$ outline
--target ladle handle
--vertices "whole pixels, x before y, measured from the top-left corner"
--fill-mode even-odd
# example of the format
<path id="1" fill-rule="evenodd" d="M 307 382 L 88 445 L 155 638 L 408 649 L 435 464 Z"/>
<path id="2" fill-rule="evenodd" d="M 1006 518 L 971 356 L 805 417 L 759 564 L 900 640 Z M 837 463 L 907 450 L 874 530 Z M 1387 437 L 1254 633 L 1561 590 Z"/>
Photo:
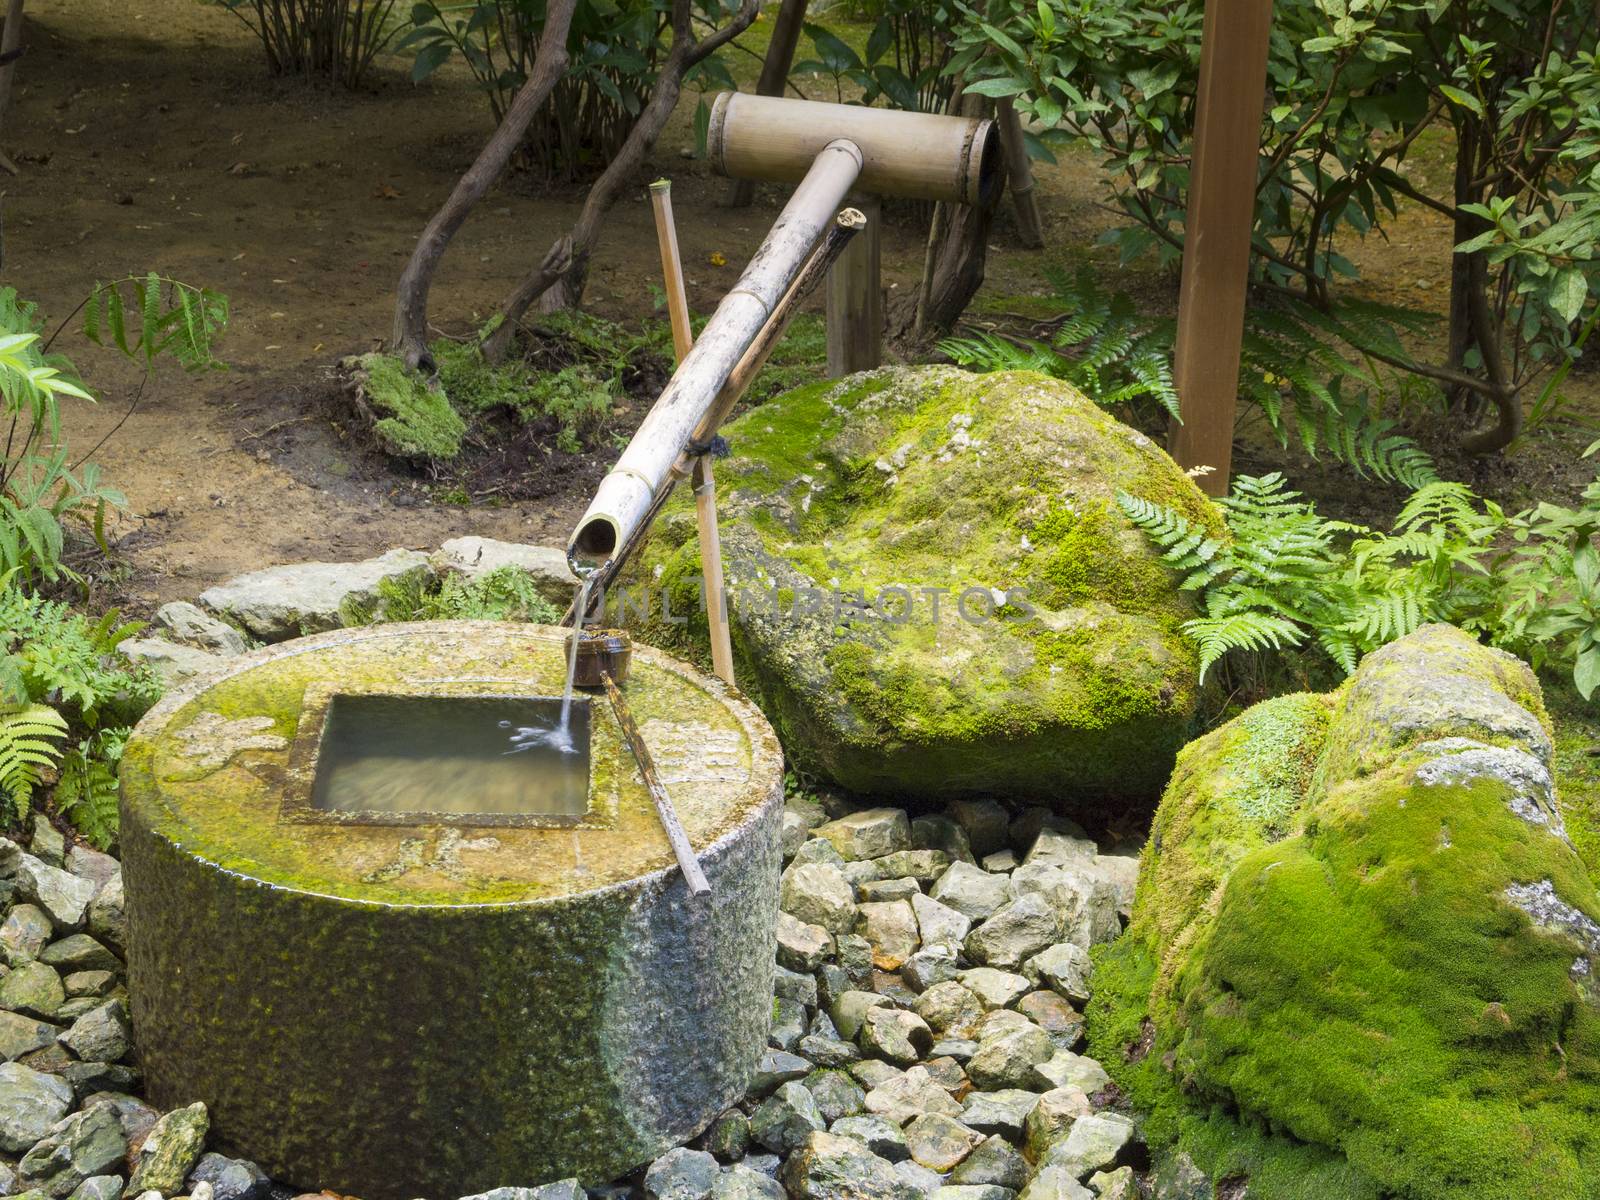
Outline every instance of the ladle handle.
<path id="1" fill-rule="evenodd" d="M 657 810 L 659 818 L 692 894 L 697 896 L 709 893 L 710 887 L 669 795 L 661 781 L 647 747 L 618 688 L 609 673 L 602 670 L 601 675 L 611 706 Z"/>

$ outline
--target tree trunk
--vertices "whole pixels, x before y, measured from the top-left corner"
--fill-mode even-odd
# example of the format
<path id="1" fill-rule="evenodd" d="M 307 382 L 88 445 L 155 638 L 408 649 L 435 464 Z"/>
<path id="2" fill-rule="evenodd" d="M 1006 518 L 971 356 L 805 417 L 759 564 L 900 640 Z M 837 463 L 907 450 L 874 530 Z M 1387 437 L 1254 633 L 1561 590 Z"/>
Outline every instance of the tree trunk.
<path id="1" fill-rule="evenodd" d="M 491 138 L 423 232 L 400 279 L 397 290 L 391 350 L 410 367 L 423 367 L 431 373 L 434 367 L 427 345 L 427 308 L 430 285 L 445 251 L 467 217 L 504 171 L 534 118 L 563 76 L 567 63 L 566 41 L 577 0 L 550 0 L 545 25 L 530 73 Z"/>
<path id="2" fill-rule="evenodd" d="M 808 7 L 808 0 L 783 0 L 774 24 L 771 42 L 757 83 L 756 94 L 764 96 L 783 96 Z M 756 184 L 754 180 L 731 180 L 725 204 L 731 208 L 748 207 L 754 199 Z"/>
<path id="3" fill-rule="evenodd" d="M 1473 343 L 1470 301 L 1473 274 L 1470 256 L 1452 253 L 1450 279 L 1448 347 L 1446 365 L 1453 369 L 1462 370 L 1465 356 Z M 1482 218 L 1459 211 L 1462 206 L 1478 199 L 1471 183 L 1476 172 L 1473 153 L 1476 142 L 1476 130 L 1469 118 L 1456 123 L 1457 145 L 1454 176 L 1454 204 L 1457 210 L 1454 222 L 1452 245 L 1458 245 L 1474 237 L 1486 227 Z M 1469 424 L 1481 407 L 1477 395 L 1468 389 L 1456 387 L 1447 394 L 1447 408 Z"/>
<path id="4" fill-rule="evenodd" d="M 489 362 L 502 362 L 512 343 L 518 323 L 534 302 L 550 293 L 547 309 L 575 307 L 581 299 L 589 261 L 600 238 L 604 217 L 644 163 L 677 103 L 685 74 L 708 55 L 747 28 L 756 14 L 758 0 L 744 0 L 735 19 L 704 41 L 696 41 L 691 32 L 689 0 L 674 0 L 674 43 L 657 77 L 656 87 L 619 151 L 589 192 L 574 228 L 553 246 L 543 262 L 523 280 L 501 305 L 499 322 L 482 344 L 482 353 Z"/>
<path id="5" fill-rule="evenodd" d="M 916 333 L 921 337 L 932 331 L 945 331 L 953 327 L 984 280 L 988 240 L 995 208 L 939 203 L 934 214 L 916 318 Z M 983 96 L 958 93 L 953 108 L 961 116 L 985 116 L 990 104 Z"/>
<path id="6" fill-rule="evenodd" d="M 3 31 L 0 35 L 0 80 L 0 129 L 9 113 L 9 105 L 20 49 L 23 21 L 24 0 L 9 0 Z M 15 171 L 4 156 L 0 155 L 8 170 Z"/>

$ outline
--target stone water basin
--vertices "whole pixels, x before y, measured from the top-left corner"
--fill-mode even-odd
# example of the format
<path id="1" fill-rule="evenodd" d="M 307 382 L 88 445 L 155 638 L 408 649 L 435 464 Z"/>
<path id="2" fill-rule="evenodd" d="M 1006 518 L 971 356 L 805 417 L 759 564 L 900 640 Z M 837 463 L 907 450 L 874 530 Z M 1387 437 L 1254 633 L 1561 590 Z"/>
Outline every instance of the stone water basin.
<path id="1" fill-rule="evenodd" d="M 124 756 L 122 833 L 130 924 L 128 984 L 147 1091 L 163 1108 L 204 1100 L 217 1142 L 293 1184 L 380 1200 L 452 1196 L 573 1176 L 594 1185 L 691 1138 L 744 1093 L 770 1021 L 782 785 L 782 755 L 763 716 L 733 689 L 649 647 L 637 647 L 624 692 L 713 889 L 692 898 L 606 700 L 580 694 L 572 728 L 580 758 L 559 772 L 526 756 L 529 788 L 480 745 L 550 719 L 563 687 L 562 629 L 483 622 L 444 622 L 337 631 L 282 644 L 239 659 L 230 671 L 168 696 L 140 724 Z"/>

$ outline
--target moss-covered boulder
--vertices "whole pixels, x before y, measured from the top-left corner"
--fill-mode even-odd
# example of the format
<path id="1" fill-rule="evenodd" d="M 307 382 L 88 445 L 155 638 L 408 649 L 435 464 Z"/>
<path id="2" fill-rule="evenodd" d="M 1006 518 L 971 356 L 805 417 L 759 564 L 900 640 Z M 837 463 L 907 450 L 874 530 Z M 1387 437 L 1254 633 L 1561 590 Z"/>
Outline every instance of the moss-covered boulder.
<path id="1" fill-rule="evenodd" d="M 1520 662 L 1449 627 L 1431 626 L 1368 656 L 1349 683 L 1330 696 L 1290 696 L 1259 705 L 1184 750 L 1144 854 L 1132 922 L 1125 937 L 1099 955 L 1090 1023 L 1095 1052 L 1149 1115 L 1147 1133 L 1155 1145 L 1177 1142 L 1217 1179 L 1248 1175 L 1251 1198 L 1489 1200 L 1525 1196 L 1595 1200 L 1600 1182 L 1600 894 L 1568 837 L 1549 774 L 1551 731 L 1533 674 Z"/>
<path id="2" fill-rule="evenodd" d="M 1030 373 L 974 375 L 948 368 L 886 369 L 797 389 L 750 412 L 724 430 L 733 455 L 717 465 L 718 504 L 739 684 L 761 703 L 795 764 L 859 792 L 925 798 L 998 790 L 1039 797 L 1066 807 L 1087 794 L 1155 794 L 1165 779 L 1196 703 L 1196 657 L 1178 629 L 1191 608 L 1145 539 L 1116 506 L 1119 488 L 1172 506 L 1210 529 L 1220 528 L 1215 510 L 1158 445 L 1104 413 L 1066 383 Z M 684 488 L 632 568 L 631 586 L 611 596 L 612 614 L 647 638 L 704 658 L 705 626 L 692 504 Z"/>
<path id="3" fill-rule="evenodd" d="M 466 426 L 442 388 L 392 355 L 370 353 L 343 359 L 339 365 L 344 376 L 346 392 L 358 413 L 368 422 L 379 445 L 387 453 L 405 459 L 443 461 L 458 458 Z"/>

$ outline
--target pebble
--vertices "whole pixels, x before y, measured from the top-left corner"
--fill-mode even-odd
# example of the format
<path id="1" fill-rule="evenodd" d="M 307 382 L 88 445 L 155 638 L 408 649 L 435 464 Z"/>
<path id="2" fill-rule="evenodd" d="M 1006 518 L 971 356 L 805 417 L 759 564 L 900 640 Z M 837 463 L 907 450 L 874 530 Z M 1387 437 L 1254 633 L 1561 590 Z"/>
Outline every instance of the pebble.
<path id="1" fill-rule="evenodd" d="M 919 891 L 908 898 L 918 925 L 921 941 L 925 947 L 941 944 L 954 947 L 961 946 L 971 931 L 972 925 L 971 919 L 957 910 L 929 896 L 923 894 Z"/>
<path id="2" fill-rule="evenodd" d="M 1024 976 L 990 967 L 979 967 L 959 972 L 957 979 L 978 997 L 987 1009 L 1007 1008 L 1033 988 L 1029 980 Z"/>
<path id="3" fill-rule="evenodd" d="M 1007 1138 L 998 1134 L 991 1134 L 972 1151 L 955 1169 L 951 1177 L 951 1183 L 957 1185 L 1001 1187 L 1014 1192 L 1025 1186 L 1030 1172 L 1029 1165 Z"/>
<path id="4" fill-rule="evenodd" d="M 862 1143 L 874 1154 L 892 1163 L 908 1159 L 910 1155 L 905 1136 L 899 1127 L 879 1115 L 861 1115 L 842 1118 L 830 1125 L 830 1133 L 850 1137 Z"/>
<path id="5" fill-rule="evenodd" d="M 646 1171 L 643 1182 L 645 1196 L 650 1200 L 707 1200 L 720 1172 L 719 1164 L 711 1154 L 682 1147 L 678 1147 L 655 1159 Z"/>
<path id="6" fill-rule="evenodd" d="M 826 928 L 803 921 L 791 914 L 780 910 L 777 917 L 777 955 L 779 964 L 793 971 L 813 972 L 835 953 L 834 937 Z"/>
<path id="7" fill-rule="evenodd" d="M 205 1104 L 197 1102 L 166 1114 L 158 1120 L 144 1141 L 128 1190 L 135 1193 L 153 1189 L 169 1196 L 178 1194 L 184 1182 L 199 1160 L 209 1128 L 209 1118 Z"/>
<path id="8" fill-rule="evenodd" d="M 783 1154 L 792 1152 L 804 1143 L 811 1132 L 824 1129 L 826 1124 L 810 1091 L 802 1083 L 790 1082 L 782 1085 L 757 1108 L 750 1118 L 750 1133 L 753 1141 L 776 1153 Z"/>
<path id="9" fill-rule="evenodd" d="M 902 1066 L 909 1066 L 918 1062 L 932 1046 L 934 1038 L 928 1024 L 914 1012 L 884 1006 L 869 1009 L 865 1014 L 858 1037 L 863 1052 L 883 1058 Z"/>
<path id="10" fill-rule="evenodd" d="M 931 898 L 959 912 L 972 921 L 984 921 L 1011 899 L 1007 878 L 963 862 L 955 862 L 945 871 L 932 886 L 929 893 Z"/>
<path id="11" fill-rule="evenodd" d="M 929 1169 L 943 1174 L 952 1170 L 969 1155 L 982 1140 L 982 1136 L 950 1116 L 930 1112 L 918 1117 L 909 1123 L 904 1130 L 906 1141 L 912 1160 Z"/>
<path id="12" fill-rule="evenodd" d="M 20 1155 L 29 1150 L 67 1114 L 73 1100 L 73 1090 L 69 1084 L 53 1075 L 41 1073 L 19 1063 L 9 1062 L 0 1065 L 0 1150 Z"/>
<path id="13" fill-rule="evenodd" d="M 860 1114 L 864 1109 L 865 1092 L 847 1073 L 834 1069 L 820 1069 L 811 1073 L 804 1081 L 804 1085 L 811 1094 L 824 1123 L 829 1125 L 840 1119 Z"/>
<path id="14" fill-rule="evenodd" d="M 1091 1095 L 1106 1087 L 1110 1080 L 1102 1065 L 1094 1059 L 1080 1055 L 1068 1050 L 1058 1050 L 1048 1060 L 1036 1066 L 1035 1073 L 1044 1086 L 1051 1088 L 1073 1087 Z"/>
<path id="15" fill-rule="evenodd" d="M 854 1138 L 819 1131 L 811 1134 L 806 1142 L 784 1165 L 780 1174 L 787 1195 L 793 1200 L 914 1200 L 920 1194 L 892 1164 L 874 1154 Z"/>
<path id="16" fill-rule="evenodd" d="M 820 926 L 834 934 L 849 933 L 853 928 L 857 918 L 853 887 L 838 867 L 825 863 L 816 862 L 798 863 L 784 870 L 780 892 L 780 907 L 803 922 Z"/>
<path id="17" fill-rule="evenodd" d="M 1066 1137 L 1051 1146 L 1044 1164 L 1048 1167 L 1059 1167 L 1079 1180 L 1113 1165 L 1124 1148 L 1132 1139 L 1134 1128 L 1131 1119 L 1116 1113 L 1090 1113 L 1075 1120 Z"/>
<path id="18" fill-rule="evenodd" d="M 947 944 L 935 944 L 921 948 L 908 959 L 901 972 L 902 978 L 912 990 L 919 993 L 937 984 L 955 979 L 961 969 L 957 947 Z"/>
<path id="19" fill-rule="evenodd" d="M 918 923 L 911 904 L 906 899 L 860 904 L 858 929 L 871 946 L 873 964 L 880 969 L 892 971 L 902 966 L 920 946 Z"/>
<path id="20" fill-rule="evenodd" d="M 906 1071 L 902 1077 L 888 1081 L 868 1091 L 865 1101 L 866 1109 L 902 1126 L 924 1113 L 942 1113 L 949 1116 L 958 1116 L 962 1107 L 951 1095 L 934 1081 L 925 1067 L 915 1066 Z"/>

